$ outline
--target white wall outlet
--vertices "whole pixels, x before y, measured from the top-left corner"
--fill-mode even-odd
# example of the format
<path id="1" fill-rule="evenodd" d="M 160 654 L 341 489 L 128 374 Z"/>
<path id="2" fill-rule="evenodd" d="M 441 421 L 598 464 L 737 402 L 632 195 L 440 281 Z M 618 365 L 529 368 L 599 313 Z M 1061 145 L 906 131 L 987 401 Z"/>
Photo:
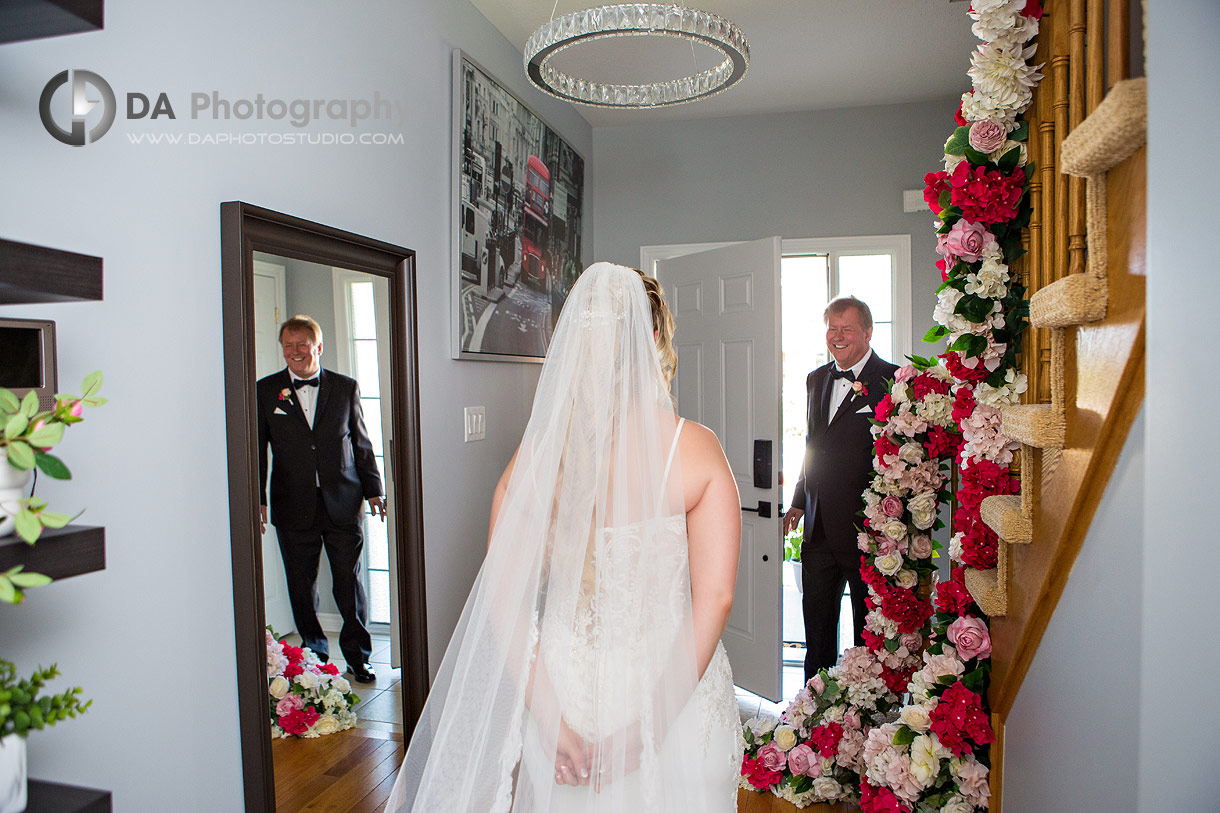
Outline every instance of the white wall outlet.
<path id="1" fill-rule="evenodd" d="M 912 190 L 903 190 L 903 209 L 904 213 L 914 213 L 924 211 L 930 211 L 923 198 L 923 191 L 918 189 Z"/>
<path id="2" fill-rule="evenodd" d="M 486 439 L 486 419 L 484 405 L 464 408 L 464 442 L 471 442 Z"/>

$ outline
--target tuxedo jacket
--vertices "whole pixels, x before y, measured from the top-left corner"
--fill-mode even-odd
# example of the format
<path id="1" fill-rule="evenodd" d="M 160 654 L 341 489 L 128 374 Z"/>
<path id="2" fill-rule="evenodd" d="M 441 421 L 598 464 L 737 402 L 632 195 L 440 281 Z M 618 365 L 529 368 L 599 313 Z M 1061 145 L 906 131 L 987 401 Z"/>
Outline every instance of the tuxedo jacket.
<path id="1" fill-rule="evenodd" d="M 873 477 L 873 438 L 870 431 L 876 405 L 884 397 L 886 381 L 894 376 L 897 366 L 881 359 L 874 352 L 858 377 L 868 394 L 849 392 L 833 417 L 827 414 L 831 398 L 833 361 L 812 371 L 807 378 L 807 421 L 806 452 L 801 474 L 794 490 L 792 506 L 804 510 L 804 536 L 809 539 L 816 519 L 820 518 L 827 538 L 835 545 L 854 548 L 863 503 L 862 494 Z"/>
<path id="2" fill-rule="evenodd" d="M 319 383 L 312 429 L 301 408 L 286 368 L 256 382 L 260 492 L 260 503 L 269 504 L 271 524 L 291 530 L 306 530 L 313 524 L 316 507 L 316 488 L 320 487 L 325 507 L 334 523 L 357 522 L 365 498 L 383 496 L 382 481 L 364 423 L 357 381 L 325 369 L 319 371 Z M 273 460 L 268 501 L 268 446 L 272 450 Z"/>

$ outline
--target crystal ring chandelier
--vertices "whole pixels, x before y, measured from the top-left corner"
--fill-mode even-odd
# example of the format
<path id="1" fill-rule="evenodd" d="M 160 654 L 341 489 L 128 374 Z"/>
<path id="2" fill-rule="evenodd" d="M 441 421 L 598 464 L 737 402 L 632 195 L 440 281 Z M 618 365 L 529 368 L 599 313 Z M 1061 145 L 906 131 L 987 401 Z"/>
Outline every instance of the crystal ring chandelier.
<path id="1" fill-rule="evenodd" d="M 624 4 L 598 7 L 555 18 L 535 31 L 527 41 L 524 51 L 525 70 L 531 82 L 545 92 L 574 103 L 611 108 L 645 108 L 677 104 L 703 99 L 727 89 L 744 77 L 749 61 L 749 47 L 743 32 L 731 22 L 714 14 L 670 4 Z M 624 36 L 659 36 L 679 38 L 702 43 L 719 51 L 725 58 L 715 67 L 681 78 L 644 84 L 615 84 L 587 80 L 564 73 L 548 63 L 555 54 L 580 43 L 600 39 Z"/>

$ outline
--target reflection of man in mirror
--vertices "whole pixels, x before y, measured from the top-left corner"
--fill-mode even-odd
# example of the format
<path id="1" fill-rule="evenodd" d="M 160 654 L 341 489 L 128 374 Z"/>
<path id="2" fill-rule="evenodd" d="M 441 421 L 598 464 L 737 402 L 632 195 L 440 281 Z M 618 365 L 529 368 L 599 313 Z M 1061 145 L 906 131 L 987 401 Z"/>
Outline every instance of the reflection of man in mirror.
<path id="1" fill-rule="evenodd" d="M 350 671 L 358 682 L 373 682 L 367 598 L 360 574 L 363 542 L 362 501 L 368 499 L 372 513 L 385 520 L 382 481 L 363 419 L 358 385 L 354 379 L 321 368 L 322 332 L 314 318 L 298 315 L 282 324 L 279 337 L 287 368 L 257 381 L 257 394 L 261 524 L 264 531 L 270 504 L 270 522 L 275 526 L 285 567 L 290 602 L 296 626 L 304 644 L 326 662 L 330 648 L 316 615 L 318 600 L 316 581 L 321 550 L 325 547 L 333 578 L 333 594 L 343 619 L 339 645 Z M 268 502 L 268 444 L 273 458 Z"/>

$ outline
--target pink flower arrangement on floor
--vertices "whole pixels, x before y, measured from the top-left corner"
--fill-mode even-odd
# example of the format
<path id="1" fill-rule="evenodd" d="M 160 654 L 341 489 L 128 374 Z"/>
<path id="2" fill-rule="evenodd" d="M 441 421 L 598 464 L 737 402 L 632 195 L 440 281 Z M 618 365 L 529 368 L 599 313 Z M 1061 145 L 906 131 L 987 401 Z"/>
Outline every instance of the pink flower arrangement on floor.
<path id="1" fill-rule="evenodd" d="M 340 676 L 337 665 L 321 662 L 310 649 L 294 646 L 276 638 L 268 628 L 266 633 L 268 689 L 273 738 L 294 736 L 313 738 L 354 727 L 357 718 L 351 707 L 360 700 L 346 679 Z"/>

